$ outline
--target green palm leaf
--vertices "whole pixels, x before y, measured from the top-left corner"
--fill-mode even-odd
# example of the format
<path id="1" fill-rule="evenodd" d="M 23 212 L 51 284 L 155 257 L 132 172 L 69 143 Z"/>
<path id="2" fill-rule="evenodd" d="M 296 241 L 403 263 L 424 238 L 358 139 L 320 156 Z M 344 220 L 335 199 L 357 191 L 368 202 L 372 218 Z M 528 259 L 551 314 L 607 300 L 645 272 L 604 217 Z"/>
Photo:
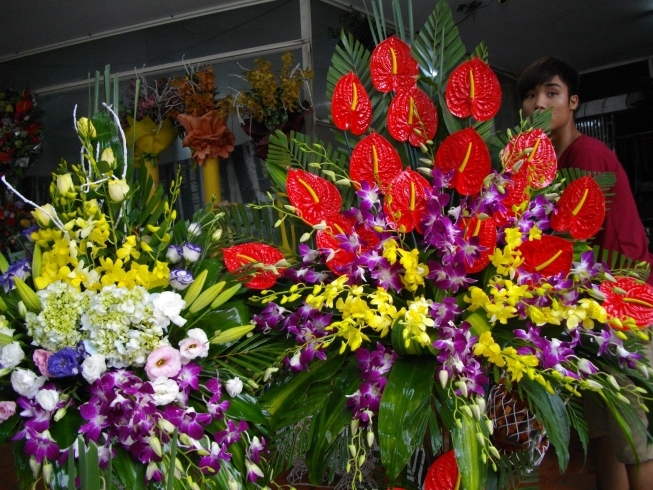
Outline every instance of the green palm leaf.
<path id="1" fill-rule="evenodd" d="M 450 73 L 463 59 L 466 55 L 465 48 L 459 35 L 458 29 L 454 23 L 451 10 L 444 0 L 441 0 L 420 31 L 412 46 L 412 54 L 419 63 L 422 77 L 429 82 L 422 84 L 422 88 L 433 98 L 439 91 L 441 95 L 444 91 L 444 85 Z"/>
<path id="2" fill-rule="evenodd" d="M 340 176 L 345 176 L 349 174 L 349 162 L 346 156 L 334 150 L 330 144 L 300 133 L 292 133 L 288 139 L 279 131 L 270 138 L 270 144 L 266 166 L 273 181 L 273 187 L 282 205 L 290 202 L 285 198 L 286 192 L 286 184 L 288 168 L 298 168 L 318 175 L 328 180 L 331 178 L 322 172 L 322 169 L 333 171 Z M 353 188 L 340 187 L 340 191 L 345 208 L 351 204 L 354 195 Z M 318 163 L 322 166 L 318 169 L 310 164 Z"/>

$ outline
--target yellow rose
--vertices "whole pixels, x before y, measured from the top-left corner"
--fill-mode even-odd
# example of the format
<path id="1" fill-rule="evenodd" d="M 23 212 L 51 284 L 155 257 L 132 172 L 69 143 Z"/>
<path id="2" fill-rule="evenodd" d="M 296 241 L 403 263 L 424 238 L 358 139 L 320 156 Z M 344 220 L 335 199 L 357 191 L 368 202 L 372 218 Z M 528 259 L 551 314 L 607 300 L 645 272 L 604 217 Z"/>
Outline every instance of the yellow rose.
<path id="1" fill-rule="evenodd" d="M 58 188 L 60 193 L 65 196 L 68 192 L 73 191 L 74 193 L 74 186 L 70 172 L 62 175 L 57 175 L 56 179 Z"/>
<path id="2" fill-rule="evenodd" d="M 76 124 L 78 133 L 81 138 L 86 139 L 86 138 L 91 139 L 96 138 L 97 135 L 95 127 L 89 119 L 85 117 L 81 117 Z"/>
<path id="3" fill-rule="evenodd" d="M 35 209 L 32 214 L 39 225 L 43 227 L 48 227 L 50 223 L 52 217 L 56 217 L 56 211 L 51 204 L 44 204 L 44 205 Z"/>
<path id="4" fill-rule="evenodd" d="M 112 169 L 115 165 L 115 156 L 113 151 L 112 148 L 108 147 L 103 150 L 103 151 L 100 157 L 100 160 L 105 162 L 109 164 Z"/>
<path id="5" fill-rule="evenodd" d="M 114 202 L 122 202 L 125 198 L 130 189 L 129 185 L 127 184 L 125 179 L 121 179 L 119 180 L 109 180 L 108 184 L 108 188 L 109 194 L 111 198 Z"/>

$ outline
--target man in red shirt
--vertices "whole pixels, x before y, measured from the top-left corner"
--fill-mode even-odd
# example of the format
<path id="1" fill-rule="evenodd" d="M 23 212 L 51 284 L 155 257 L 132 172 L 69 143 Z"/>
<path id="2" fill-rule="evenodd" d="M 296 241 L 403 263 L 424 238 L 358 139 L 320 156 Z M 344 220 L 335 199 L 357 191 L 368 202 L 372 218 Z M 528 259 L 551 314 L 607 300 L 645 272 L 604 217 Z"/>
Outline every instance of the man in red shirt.
<path id="1" fill-rule="evenodd" d="M 625 171 L 612 151 L 599 141 L 580 133 L 575 126 L 574 112 L 578 105 L 579 74 L 576 69 L 559 59 L 549 57 L 539 59 L 527 68 L 520 78 L 517 87 L 525 115 L 530 117 L 534 111 L 552 108 L 550 138 L 555 148 L 559 168 L 575 167 L 583 170 L 601 172 L 615 172 L 617 181 L 610 191 L 614 194 L 603 224 L 604 228 L 595 238 L 595 243 L 608 250 L 617 251 L 633 259 L 653 263 L 653 256 L 649 253 L 645 231 L 639 216 Z M 590 451 L 594 457 L 598 490 L 653 490 L 653 448 L 647 448 L 646 438 L 642 438 L 639 429 L 632 430 L 640 463 L 636 465 L 636 458 L 616 427 L 612 431 L 609 426 L 617 426 L 604 407 L 594 404 L 586 411 L 591 437 Z M 653 285 L 653 273 L 647 281 Z M 643 411 L 641 417 L 646 424 Z M 650 343 L 647 347 L 650 352 Z"/>

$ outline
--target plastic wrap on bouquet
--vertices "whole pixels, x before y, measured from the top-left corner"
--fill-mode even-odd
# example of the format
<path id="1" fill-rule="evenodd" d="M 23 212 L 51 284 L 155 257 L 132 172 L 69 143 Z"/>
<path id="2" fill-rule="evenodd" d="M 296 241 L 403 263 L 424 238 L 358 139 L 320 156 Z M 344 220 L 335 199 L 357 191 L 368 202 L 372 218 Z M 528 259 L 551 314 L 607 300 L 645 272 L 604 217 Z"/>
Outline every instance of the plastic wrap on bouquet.
<path id="1" fill-rule="evenodd" d="M 177 131 L 169 119 L 165 119 L 162 123 L 156 124 L 149 116 L 136 122 L 132 117 L 127 118 L 129 126 L 125 131 L 125 135 L 128 146 L 133 143 L 135 162 L 144 166 L 155 184 L 159 183 L 158 155 L 173 143 L 177 136 Z"/>

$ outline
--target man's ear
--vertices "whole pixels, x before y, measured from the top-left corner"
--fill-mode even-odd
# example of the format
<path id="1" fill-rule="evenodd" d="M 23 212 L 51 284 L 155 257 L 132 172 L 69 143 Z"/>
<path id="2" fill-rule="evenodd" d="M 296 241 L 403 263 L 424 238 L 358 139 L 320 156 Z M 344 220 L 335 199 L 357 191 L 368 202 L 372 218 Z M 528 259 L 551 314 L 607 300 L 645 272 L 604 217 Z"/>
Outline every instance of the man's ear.
<path id="1" fill-rule="evenodd" d="M 574 112 L 577 108 L 579 104 L 579 99 L 578 95 L 572 95 L 570 98 L 570 109 Z"/>

